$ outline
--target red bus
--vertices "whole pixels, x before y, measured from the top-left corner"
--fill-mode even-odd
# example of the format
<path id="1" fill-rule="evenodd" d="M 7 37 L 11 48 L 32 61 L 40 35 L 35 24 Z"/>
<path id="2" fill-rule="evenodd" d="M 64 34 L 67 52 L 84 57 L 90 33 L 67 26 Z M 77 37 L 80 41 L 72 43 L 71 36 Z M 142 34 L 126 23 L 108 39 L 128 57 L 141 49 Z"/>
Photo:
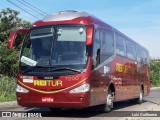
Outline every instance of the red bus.
<path id="1" fill-rule="evenodd" d="M 103 111 L 110 111 L 113 107 L 113 103 L 117 101 L 127 100 L 134 101 L 138 103 L 142 103 L 143 97 L 149 94 L 150 90 L 150 78 L 149 73 L 150 67 L 149 62 L 149 53 L 146 49 L 111 26 L 91 15 L 85 12 L 73 11 L 60 11 L 60 12 L 46 16 L 41 20 L 34 23 L 30 29 L 23 29 L 11 32 L 8 44 L 8 48 L 12 50 L 17 34 L 22 33 L 26 33 L 22 44 L 21 51 L 19 60 L 18 75 L 16 94 L 17 96 L 17 101 L 19 105 L 27 107 L 48 107 L 54 110 L 66 107 L 71 108 L 83 108 L 98 105 L 102 105 Z"/>

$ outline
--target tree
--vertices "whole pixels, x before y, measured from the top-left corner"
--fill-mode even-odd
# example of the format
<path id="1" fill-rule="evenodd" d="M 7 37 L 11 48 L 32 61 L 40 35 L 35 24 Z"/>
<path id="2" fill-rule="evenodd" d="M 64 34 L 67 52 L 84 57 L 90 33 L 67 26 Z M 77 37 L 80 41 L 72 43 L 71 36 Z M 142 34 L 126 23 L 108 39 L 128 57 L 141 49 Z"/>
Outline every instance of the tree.
<path id="1" fill-rule="evenodd" d="M 20 12 L 13 10 L 9 8 L 5 8 L 7 9 L 3 9 L 0 13 L 0 41 L 4 42 L 5 41 L 7 40 L 10 32 L 17 29 L 30 27 L 31 25 L 31 23 L 27 21 L 23 20 L 17 16 L 21 13 Z"/>
<path id="2" fill-rule="evenodd" d="M 7 48 L 7 43 L 8 37 L 10 32 L 17 29 L 30 27 L 31 25 L 31 23 L 21 19 L 17 16 L 20 14 L 18 11 L 13 10 L 9 8 L 6 8 L 0 12 L 0 74 L 7 75 L 7 76 L 11 76 L 15 77 L 17 72 L 16 73 L 18 66 L 18 60 L 19 52 L 17 48 L 15 47 L 10 52 Z M 22 40 L 23 39 L 17 36 L 16 39 Z M 18 42 L 18 44 L 17 47 L 19 44 Z"/>
<path id="3" fill-rule="evenodd" d="M 150 77 L 152 86 L 160 86 L 160 59 L 158 59 L 152 58 L 150 64 L 151 65 L 150 68 Z"/>
<path id="4" fill-rule="evenodd" d="M 16 77 L 18 65 L 19 51 L 18 51 L 15 49 L 14 49 L 11 51 L 10 52 L 7 48 L 7 44 L 5 42 L 1 42 L 0 40 L 0 74 L 6 75 L 9 76 Z"/>

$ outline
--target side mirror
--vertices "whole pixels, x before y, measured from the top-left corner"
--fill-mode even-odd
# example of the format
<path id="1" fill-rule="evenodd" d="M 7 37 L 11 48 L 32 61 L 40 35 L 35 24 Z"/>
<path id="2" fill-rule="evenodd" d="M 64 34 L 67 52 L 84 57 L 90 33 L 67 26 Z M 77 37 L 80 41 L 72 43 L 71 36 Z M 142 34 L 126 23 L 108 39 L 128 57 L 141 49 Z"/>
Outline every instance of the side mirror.
<path id="1" fill-rule="evenodd" d="M 93 37 L 94 29 L 93 25 L 89 25 L 87 28 L 86 35 L 86 45 L 91 45 L 93 42 Z"/>
<path id="2" fill-rule="evenodd" d="M 18 29 L 20 30 L 12 31 L 9 36 L 7 48 L 10 49 L 12 49 L 14 45 L 16 38 L 18 34 L 26 34 L 28 30 L 29 29 Z"/>

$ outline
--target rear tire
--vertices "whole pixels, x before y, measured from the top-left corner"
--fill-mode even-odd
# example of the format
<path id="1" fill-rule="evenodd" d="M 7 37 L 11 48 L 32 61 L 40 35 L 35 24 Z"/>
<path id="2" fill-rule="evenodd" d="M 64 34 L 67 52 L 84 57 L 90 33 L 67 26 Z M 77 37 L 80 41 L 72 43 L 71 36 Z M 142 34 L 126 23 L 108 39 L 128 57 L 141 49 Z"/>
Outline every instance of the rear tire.
<path id="1" fill-rule="evenodd" d="M 144 92 L 142 88 L 141 87 L 140 95 L 139 93 L 139 98 L 136 98 L 135 101 L 136 103 L 141 104 L 143 101 Z"/>

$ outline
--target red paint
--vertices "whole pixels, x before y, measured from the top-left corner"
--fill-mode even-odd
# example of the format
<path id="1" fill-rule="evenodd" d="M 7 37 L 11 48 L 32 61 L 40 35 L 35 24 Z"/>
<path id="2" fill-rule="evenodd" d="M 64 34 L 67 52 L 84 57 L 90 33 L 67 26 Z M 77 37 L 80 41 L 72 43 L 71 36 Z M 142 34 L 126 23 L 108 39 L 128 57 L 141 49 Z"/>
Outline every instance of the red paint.
<path id="1" fill-rule="evenodd" d="M 94 26 L 89 25 L 91 26 L 88 26 L 86 34 L 87 34 L 86 37 L 86 45 L 92 45 L 93 43 L 93 34 L 92 34 L 94 30 L 93 27 Z"/>
<path id="2" fill-rule="evenodd" d="M 60 76 L 59 78 L 53 79 L 50 81 L 61 80 L 63 85 L 61 86 L 36 86 L 32 83 L 24 83 L 20 73 L 18 75 L 18 84 L 29 90 L 29 93 L 17 93 L 17 100 L 19 105 L 29 107 L 29 106 L 34 107 L 39 107 L 43 106 L 48 107 L 71 107 L 76 108 L 87 107 L 106 103 L 106 100 L 110 84 L 113 84 L 115 88 L 115 101 L 125 100 L 138 97 L 140 88 L 143 82 L 144 88 L 144 95 L 148 95 L 150 91 L 149 68 L 149 66 L 141 64 L 142 63 L 135 64 L 135 61 L 119 55 L 114 55 L 114 58 L 110 62 L 106 62 L 95 70 L 92 70 L 92 54 L 88 59 L 88 63 L 85 72 L 80 74 L 64 76 Z M 86 36 L 86 45 L 93 46 L 94 38 L 94 33 L 97 28 L 101 28 L 109 30 L 113 32 L 113 30 L 111 26 L 96 18 L 93 16 L 84 17 L 86 16 L 82 16 L 74 19 L 69 20 L 57 21 L 50 21 L 44 22 L 42 21 L 38 21 L 33 24 L 32 28 L 35 27 L 56 24 L 82 24 L 87 25 Z M 89 83 L 91 88 L 88 92 L 82 93 L 69 93 L 69 91 L 75 88 L 84 84 Z M 125 72 L 125 67 L 122 68 L 124 69 L 122 73 L 116 71 L 116 64 L 119 63 L 127 66 L 132 72 Z M 14 39 L 16 33 L 11 33 L 9 40 L 8 48 L 12 48 Z M 104 74 L 104 66 L 108 66 L 110 69 L 109 73 Z M 38 80 L 37 76 L 33 76 L 33 80 Z M 119 34 L 124 35 L 119 32 Z"/>

